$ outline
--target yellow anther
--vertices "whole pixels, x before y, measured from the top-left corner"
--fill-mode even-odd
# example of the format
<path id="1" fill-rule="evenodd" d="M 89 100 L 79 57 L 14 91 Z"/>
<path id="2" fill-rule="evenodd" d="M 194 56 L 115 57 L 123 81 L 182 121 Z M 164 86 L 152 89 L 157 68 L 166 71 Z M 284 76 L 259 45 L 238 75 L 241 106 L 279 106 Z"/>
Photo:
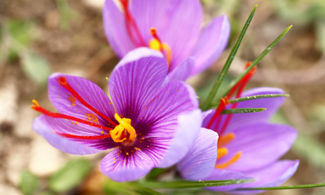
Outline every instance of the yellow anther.
<path id="1" fill-rule="evenodd" d="M 69 95 L 68 100 L 71 102 L 72 106 L 76 106 L 76 101 L 75 97 L 71 96 L 70 97 Z"/>
<path id="2" fill-rule="evenodd" d="M 225 148 L 220 148 L 218 149 L 217 150 L 217 160 L 218 160 L 228 154 L 228 150 Z"/>
<path id="3" fill-rule="evenodd" d="M 232 141 L 235 137 L 235 134 L 233 133 L 228 133 L 220 137 L 220 139 L 218 141 L 218 147 L 222 147 L 226 145 Z"/>
<path id="4" fill-rule="evenodd" d="M 98 119 L 96 115 L 92 113 L 88 114 L 84 114 L 87 116 L 88 121 L 90 121 L 95 123 L 99 123 Z"/>
<path id="5" fill-rule="evenodd" d="M 169 65 L 171 61 L 172 55 L 171 49 L 167 43 L 161 43 L 155 38 L 153 38 L 149 43 L 149 47 L 152 49 L 159 51 L 162 51 L 165 56 L 166 59 L 168 64 Z"/>
<path id="6" fill-rule="evenodd" d="M 120 118 L 120 117 L 116 112 L 114 116 L 117 121 L 118 121 L 119 125 L 117 125 L 114 129 L 110 131 L 110 134 L 114 142 L 118 142 L 133 143 L 137 137 L 135 129 L 132 127 L 131 123 L 131 119 L 127 118 Z"/>
<path id="7" fill-rule="evenodd" d="M 237 162 L 240 157 L 241 157 L 242 153 L 243 152 L 237 152 L 230 160 L 224 163 L 218 164 L 218 162 L 215 166 L 215 168 L 222 169 L 224 169 L 236 162 Z"/>

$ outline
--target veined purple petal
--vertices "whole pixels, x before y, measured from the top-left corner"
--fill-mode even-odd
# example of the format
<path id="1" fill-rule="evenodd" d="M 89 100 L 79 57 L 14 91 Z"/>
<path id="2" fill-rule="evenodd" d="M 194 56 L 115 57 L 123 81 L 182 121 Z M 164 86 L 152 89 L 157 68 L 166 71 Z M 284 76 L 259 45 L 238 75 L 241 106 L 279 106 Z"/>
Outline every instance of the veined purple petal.
<path id="1" fill-rule="evenodd" d="M 200 27 L 202 19 L 202 8 L 199 0 L 163 0 L 161 1 L 145 0 L 130 1 L 130 11 L 133 15 L 144 38 L 148 43 L 153 38 L 150 34 L 150 28 L 153 27 L 157 29 L 158 36 L 160 37 L 161 41 L 168 44 L 172 51 L 172 55 L 171 70 L 182 62 L 190 53 L 196 42 L 200 32 Z"/>
<path id="2" fill-rule="evenodd" d="M 53 125 L 49 123 L 49 121 L 48 117 L 47 117 L 43 115 L 40 116 L 34 120 L 33 124 L 33 128 L 36 132 L 42 136 L 54 147 L 64 152 L 72 154 L 76 154 L 81 155 L 97 153 L 101 151 L 103 151 L 102 150 L 87 146 L 87 145 L 74 141 L 62 137 L 54 133 L 55 128 L 51 128 L 52 126 Z"/>
<path id="3" fill-rule="evenodd" d="M 194 57 L 195 61 L 195 67 L 192 72 L 192 74 L 197 74 L 212 65 L 220 56 L 226 47 L 229 38 L 230 32 L 230 25 L 227 16 L 223 15 L 218 17 L 217 17 L 201 30 L 199 38 L 192 52 L 192 56 Z"/>
<path id="4" fill-rule="evenodd" d="M 216 162 L 217 156 L 217 152 L 218 134 L 212 130 L 201 128 L 200 133 L 194 141 L 191 148 L 184 158 L 176 165 L 181 174 L 185 179 L 192 180 L 200 180 L 210 175 L 214 168 Z"/>
<path id="5" fill-rule="evenodd" d="M 122 182 L 135 180 L 139 179 L 143 177 L 152 169 L 154 165 L 154 161 L 146 154 L 148 153 L 141 151 L 143 150 L 138 150 L 128 156 L 123 156 L 118 147 L 106 155 L 102 160 L 100 164 L 100 170 L 107 176 L 112 179 L 116 181 Z"/>
<path id="6" fill-rule="evenodd" d="M 232 131 L 235 135 L 235 139 L 225 146 L 228 149 L 229 153 L 224 157 L 217 162 L 222 163 L 227 161 L 231 158 L 238 152 L 242 152 L 241 156 L 236 163 L 234 163 L 226 169 L 237 171 L 245 171 L 257 169 L 273 162 L 277 160 L 289 150 L 295 139 L 297 135 L 297 131 L 293 128 L 287 125 L 283 125 L 262 123 L 256 123 L 237 128 Z"/>
<path id="7" fill-rule="evenodd" d="M 201 124 L 201 114 L 200 110 L 197 109 L 189 113 L 182 114 L 178 117 L 176 133 L 173 134 L 173 137 L 169 146 L 169 148 L 162 161 L 158 163 L 160 164 L 156 167 L 165 168 L 177 163 L 179 161 L 185 156 L 190 149 L 193 143 L 193 142 L 199 133 L 200 128 Z"/>
<path id="8" fill-rule="evenodd" d="M 299 161 L 297 160 L 293 161 L 287 160 L 282 160 L 274 163 L 263 168 L 253 171 L 251 171 L 244 173 L 254 178 L 255 182 L 245 184 L 240 187 L 241 188 L 258 187 L 268 187 L 279 186 L 291 177 L 293 176 L 293 175 L 296 171 L 299 165 Z M 264 191 L 253 191 L 236 190 L 231 192 L 233 193 L 248 194 L 262 193 Z"/>
<path id="9" fill-rule="evenodd" d="M 131 41 L 131 40 L 125 26 L 125 19 L 124 14 L 121 7 L 119 7 L 117 3 L 114 2 L 114 0 L 106 0 L 106 1 L 103 8 L 103 20 L 106 36 L 111 46 L 120 58 L 127 54 L 130 51 L 136 47 Z"/>
<path id="10" fill-rule="evenodd" d="M 167 75 L 167 64 L 165 60 L 159 52 L 145 48 L 139 48 L 128 53 L 119 63 L 111 75 L 109 82 L 109 91 L 118 113 L 119 114 L 125 117 L 134 118 L 143 110 L 145 106 L 159 91 Z"/>
<path id="11" fill-rule="evenodd" d="M 76 117 L 81 119 L 88 120 L 89 114 L 95 114 L 98 119 L 98 122 L 103 125 L 107 124 L 107 121 L 101 117 L 85 106 L 80 102 L 66 89 L 59 84 L 58 80 L 60 77 L 64 77 L 69 85 L 89 104 L 96 109 L 101 113 L 109 118 L 113 119 L 114 110 L 111 104 L 109 99 L 103 90 L 99 86 L 92 82 L 88 80 L 81 77 L 62 74 L 55 73 L 57 74 L 52 74 L 49 78 L 49 98 L 52 103 L 59 112 L 68 115 Z"/>
<path id="12" fill-rule="evenodd" d="M 268 122 L 273 114 L 275 113 L 285 100 L 285 97 L 276 97 L 274 98 L 265 98 L 240 102 L 238 103 L 237 108 L 266 108 L 266 110 L 261 112 L 251 113 L 232 114 L 232 117 L 227 128 L 225 132 L 229 132 L 235 129 L 243 126 L 249 124 L 263 122 Z M 260 87 L 262 88 L 256 88 L 248 90 L 243 93 L 241 97 L 253 96 L 257 95 L 276 94 L 284 94 L 283 90 L 276 88 Z M 205 118 L 203 124 L 204 128 L 207 125 L 214 112 L 210 112 Z M 224 122 L 227 115 L 222 115 L 222 119 L 220 124 L 220 128 Z M 231 108 L 230 104 L 227 108 Z"/>
<path id="13" fill-rule="evenodd" d="M 189 58 L 185 60 L 181 63 L 181 64 L 175 67 L 168 75 L 171 80 L 178 80 L 185 81 L 191 74 L 194 66 L 194 62 L 193 58 Z"/>
<path id="14" fill-rule="evenodd" d="M 173 80 L 164 84 L 164 87 L 159 92 L 153 96 L 151 100 L 146 103 L 138 117 L 140 121 L 142 120 L 151 125 L 151 131 L 145 136 L 150 137 L 157 137 L 160 141 L 164 141 L 168 145 L 169 149 L 162 162 L 159 163 L 158 167 L 165 167 L 173 165 L 184 156 L 189 149 L 192 143 L 199 131 L 201 124 L 201 113 L 198 109 L 198 102 L 194 90 L 183 82 Z"/>

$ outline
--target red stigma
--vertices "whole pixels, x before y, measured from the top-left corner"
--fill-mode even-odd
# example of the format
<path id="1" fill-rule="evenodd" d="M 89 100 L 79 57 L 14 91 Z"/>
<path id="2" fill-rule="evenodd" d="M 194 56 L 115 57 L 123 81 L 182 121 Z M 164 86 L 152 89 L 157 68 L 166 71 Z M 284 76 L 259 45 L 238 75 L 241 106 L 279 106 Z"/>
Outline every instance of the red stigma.
<path id="1" fill-rule="evenodd" d="M 91 126 L 100 128 L 101 129 L 108 131 L 112 130 L 111 128 L 104 126 L 91 122 L 81 119 L 71 116 L 59 113 L 55 113 L 47 110 L 39 105 L 37 101 L 36 100 L 32 100 L 33 105 L 30 107 L 36 111 L 40 112 L 47 116 L 54 118 L 59 118 L 77 122 Z"/>
<path id="2" fill-rule="evenodd" d="M 63 87 L 74 97 L 82 104 L 89 109 L 95 113 L 99 116 L 100 116 L 108 122 L 114 126 L 118 125 L 109 118 L 105 115 L 100 112 L 95 108 L 93 107 L 88 103 L 72 88 L 67 81 L 65 77 L 62 76 L 57 79 L 57 80 L 62 87 Z"/>
<path id="3" fill-rule="evenodd" d="M 82 136 L 70 134 L 61 133 L 54 131 L 54 133 L 59 135 L 63 137 L 75 139 L 89 140 L 104 139 L 112 137 L 110 135 L 110 134 L 101 135 L 95 136 Z"/>
<path id="4" fill-rule="evenodd" d="M 120 0 L 121 5 L 124 12 L 126 29 L 132 42 L 135 47 L 139 47 L 144 46 L 146 45 L 144 40 L 142 37 L 138 27 L 136 23 L 129 10 L 129 0 Z"/>
<path id="5" fill-rule="evenodd" d="M 253 67 L 237 84 L 233 87 L 225 97 L 221 99 L 219 105 L 214 114 L 210 120 L 207 126 L 207 128 L 211 128 L 212 124 L 216 122 L 215 128 L 214 128 L 219 134 L 220 137 L 224 132 L 229 124 L 230 120 L 231 120 L 232 114 L 228 114 L 226 119 L 221 128 L 218 126 L 220 126 L 221 118 L 221 113 L 226 107 L 229 103 L 227 100 L 233 96 L 236 91 L 237 91 L 236 96 L 234 97 L 238 98 L 240 97 L 245 87 L 248 83 L 251 78 L 256 72 L 257 68 Z M 231 109 L 235 109 L 236 108 L 238 103 L 234 103 L 233 105 L 232 103 Z M 252 64 L 249 62 L 245 65 L 245 69 L 250 68 L 248 67 Z"/>

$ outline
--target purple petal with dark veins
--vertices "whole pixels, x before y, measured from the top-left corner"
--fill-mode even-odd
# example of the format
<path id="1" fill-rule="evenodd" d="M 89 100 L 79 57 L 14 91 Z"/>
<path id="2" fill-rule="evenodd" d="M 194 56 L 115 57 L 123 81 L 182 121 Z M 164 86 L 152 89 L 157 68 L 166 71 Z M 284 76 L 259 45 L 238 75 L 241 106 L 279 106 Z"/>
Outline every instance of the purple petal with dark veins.
<path id="1" fill-rule="evenodd" d="M 217 152 L 218 134 L 212 130 L 201 128 L 200 133 L 194 141 L 191 148 L 184 158 L 176 165 L 181 174 L 185 179 L 192 180 L 201 180 L 206 177 L 209 176 L 214 169 L 217 157 Z"/>

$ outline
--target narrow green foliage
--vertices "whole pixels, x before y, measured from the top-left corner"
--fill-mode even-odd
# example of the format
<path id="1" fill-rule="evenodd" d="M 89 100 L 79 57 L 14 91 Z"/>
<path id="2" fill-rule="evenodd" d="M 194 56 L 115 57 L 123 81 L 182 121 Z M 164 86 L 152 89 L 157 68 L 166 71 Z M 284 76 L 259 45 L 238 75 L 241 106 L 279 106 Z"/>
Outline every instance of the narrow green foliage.
<path id="1" fill-rule="evenodd" d="M 245 23 L 244 27 L 242 29 L 238 38 L 229 55 L 226 62 L 221 71 L 218 75 L 216 80 L 202 108 L 205 110 L 208 109 L 208 108 L 216 95 L 226 75 L 235 56 L 241 43 L 246 32 L 256 11 L 257 5 L 252 9 L 252 10 L 248 18 Z"/>
<path id="2" fill-rule="evenodd" d="M 270 98 L 283 97 L 287 97 L 290 95 L 284 94 L 269 94 L 267 95 L 262 95 L 250 96 L 238 98 L 229 100 L 229 103 L 236 103 L 246 101 L 259 99 L 266 98 Z"/>
<path id="3" fill-rule="evenodd" d="M 222 114 L 230 114 L 245 113 L 250 113 L 261 112 L 266 110 L 266 108 L 240 108 L 236 109 L 227 109 L 222 111 Z"/>
<path id="4" fill-rule="evenodd" d="M 158 182 L 144 182 L 140 184 L 142 185 L 149 188 L 160 189 L 180 189 L 199 188 L 208 187 L 219 186 L 244 183 L 251 182 L 253 181 L 251 180 L 219 180 L 215 181 L 168 181 L 162 182 L 164 181 Z"/>
<path id="5" fill-rule="evenodd" d="M 24 195 L 30 195 L 35 194 L 35 191 L 39 188 L 40 184 L 40 182 L 38 178 L 29 172 L 28 171 L 24 171 L 21 175 L 19 186 Z"/>
<path id="6" fill-rule="evenodd" d="M 126 194 L 131 195 L 153 195 L 151 194 L 157 195 L 162 194 L 138 182 L 116 182 L 112 180 L 107 180 L 107 181 L 104 185 L 103 190 L 105 194 L 112 195 Z"/>
<path id="7" fill-rule="evenodd" d="M 52 71 L 50 66 L 48 62 L 43 56 L 39 55 L 36 53 L 27 52 L 22 54 L 21 53 L 22 59 L 22 68 L 26 75 L 31 79 L 36 82 L 40 84 L 42 84 L 46 83 L 48 78 Z"/>
<path id="8" fill-rule="evenodd" d="M 270 187 L 266 187 L 250 188 L 240 188 L 236 190 L 281 190 L 298 189 L 303 189 L 312 188 L 325 187 L 325 183 L 321 183 L 323 184 L 308 184 L 300 185 L 286 186 Z"/>
<path id="9" fill-rule="evenodd" d="M 285 36 L 292 27 L 292 25 L 291 25 L 285 29 L 269 46 L 265 49 L 263 51 L 251 64 L 245 71 L 244 73 L 237 78 L 232 83 L 229 87 L 227 91 L 220 97 L 222 97 L 226 96 L 233 87 L 253 68 L 271 51 L 273 47 L 277 45 L 281 39 Z"/>
<path id="10" fill-rule="evenodd" d="M 67 191 L 79 185 L 84 179 L 87 176 L 91 169 L 91 165 L 89 161 L 85 159 L 76 159 L 69 161 L 66 165 L 57 172 L 50 177 L 49 184 L 49 188 L 54 191 L 60 193 L 66 192 Z"/>

